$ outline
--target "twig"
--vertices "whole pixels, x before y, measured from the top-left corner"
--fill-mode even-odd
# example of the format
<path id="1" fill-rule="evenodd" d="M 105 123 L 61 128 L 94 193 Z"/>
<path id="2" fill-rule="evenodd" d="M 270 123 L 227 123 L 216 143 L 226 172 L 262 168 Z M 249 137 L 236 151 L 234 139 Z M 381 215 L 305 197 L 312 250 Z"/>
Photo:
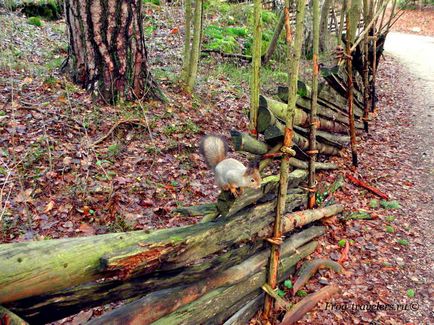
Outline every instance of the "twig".
<path id="1" fill-rule="evenodd" d="M 360 180 L 349 174 L 346 175 L 346 176 L 349 180 L 355 184 L 364 188 L 368 190 L 382 198 L 386 200 L 390 199 L 389 198 L 388 195 L 382 192 L 376 188 Z"/>
<path id="2" fill-rule="evenodd" d="M 247 55 L 232 53 L 226 53 L 219 50 L 204 49 L 200 52 L 205 53 L 215 53 L 220 55 L 224 57 L 231 57 L 241 59 L 241 60 L 252 61 L 252 57 Z"/>
<path id="3" fill-rule="evenodd" d="M 138 119 L 133 119 L 129 120 L 121 119 L 113 125 L 109 131 L 103 136 L 98 139 L 91 144 L 92 147 L 102 142 L 108 137 L 109 137 L 114 130 L 122 124 L 132 124 L 139 125 L 145 127 L 146 127 L 142 120 Z"/>
<path id="4" fill-rule="evenodd" d="M 287 310 L 289 310 L 291 307 L 293 305 L 278 295 L 275 290 L 272 289 L 270 285 L 266 283 L 261 287 L 268 295 L 272 296 L 281 307 Z"/>

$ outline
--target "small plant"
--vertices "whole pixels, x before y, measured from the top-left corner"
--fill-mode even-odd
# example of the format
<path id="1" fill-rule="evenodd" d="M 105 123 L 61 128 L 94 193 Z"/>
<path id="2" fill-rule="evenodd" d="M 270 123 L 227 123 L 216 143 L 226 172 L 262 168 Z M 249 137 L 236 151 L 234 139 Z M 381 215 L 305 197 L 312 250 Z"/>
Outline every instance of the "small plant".
<path id="1" fill-rule="evenodd" d="M 393 222 L 396 218 L 395 216 L 390 215 L 385 217 L 386 222 L 390 222 L 389 223 Z"/>
<path id="2" fill-rule="evenodd" d="M 144 5 L 145 4 L 150 3 L 157 6 L 160 6 L 161 2 L 160 4 L 160 0 L 143 0 Z"/>
<path id="3" fill-rule="evenodd" d="M 404 246 L 408 246 L 409 245 L 409 241 L 405 239 L 399 239 L 398 238 L 397 243 Z"/>
<path id="4" fill-rule="evenodd" d="M 382 200 L 380 203 L 383 208 L 388 209 L 397 209 L 401 208 L 401 207 L 398 201 L 394 200 L 390 201 Z"/>
<path id="5" fill-rule="evenodd" d="M 409 298 L 414 298 L 415 294 L 415 290 L 413 289 L 408 289 L 406 293 Z"/>
<path id="6" fill-rule="evenodd" d="M 338 246 L 342 248 L 345 247 L 347 241 L 346 239 L 342 239 L 338 241 Z"/>
<path id="7" fill-rule="evenodd" d="M 385 229 L 387 233 L 394 233 L 395 231 L 393 227 L 389 225 L 388 224 Z"/>
<path id="8" fill-rule="evenodd" d="M 122 149 L 120 144 L 115 144 L 117 143 L 110 145 L 108 148 L 108 156 L 112 158 L 114 158 L 118 156 L 121 153 Z"/>
<path id="9" fill-rule="evenodd" d="M 293 286 L 292 281 L 288 279 L 289 280 L 285 280 L 284 283 L 283 283 L 286 288 L 291 289 Z"/>
<path id="10" fill-rule="evenodd" d="M 371 199 L 369 205 L 372 208 L 378 208 L 380 205 L 379 201 L 376 199 Z"/>
<path id="11" fill-rule="evenodd" d="M 307 292 L 304 290 L 298 290 L 296 293 L 296 295 L 300 297 L 304 297 L 307 296 Z"/>
<path id="12" fill-rule="evenodd" d="M 29 17 L 27 21 L 28 24 L 38 27 L 42 27 L 42 22 L 40 18 L 38 17 Z"/>
<path id="13" fill-rule="evenodd" d="M 280 297 L 284 297 L 285 295 L 285 291 L 284 291 L 280 289 L 279 290 L 278 288 L 277 293 Z"/>

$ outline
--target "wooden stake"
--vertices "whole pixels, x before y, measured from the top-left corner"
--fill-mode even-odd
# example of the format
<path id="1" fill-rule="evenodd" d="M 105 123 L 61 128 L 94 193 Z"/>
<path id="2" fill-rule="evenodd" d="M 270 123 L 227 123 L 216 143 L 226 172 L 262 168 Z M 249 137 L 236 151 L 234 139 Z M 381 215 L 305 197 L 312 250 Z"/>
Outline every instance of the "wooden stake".
<path id="1" fill-rule="evenodd" d="M 347 20 L 346 29 L 346 50 L 347 72 L 348 77 L 347 80 L 347 90 L 348 108 L 348 112 L 350 132 L 351 145 L 352 157 L 352 162 L 353 166 L 358 167 L 358 160 L 357 155 L 355 127 L 353 107 L 353 90 L 354 92 L 353 77 L 352 59 L 351 50 L 351 31 L 350 16 L 349 11 L 347 11 L 346 20 Z M 351 8 L 351 0 L 346 0 L 347 8 Z"/>
<path id="2" fill-rule="evenodd" d="M 288 107 L 286 117 L 286 125 L 285 129 L 284 142 L 281 150 L 284 155 L 281 162 L 280 173 L 279 191 L 272 240 L 276 243 L 271 246 L 270 260 L 268 276 L 268 283 L 272 289 L 276 288 L 277 283 L 278 269 L 280 254 L 280 248 L 278 243 L 282 236 L 282 219 L 285 209 L 288 179 L 289 161 L 291 157 L 291 151 L 293 131 L 292 128 L 295 111 L 295 107 L 297 96 L 297 83 L 303 36 L 303 26 L 305 7 L 305 0 L 296 0 L 296 20 L 294 44 L 292 47 L 290 43 L 291 39 L 291 33 L 289 29 L 289 16 L 288 14 L 289 2 L 287 2 L 287 8 L 285 8 L 285 19 L 286 39 L 288 43 L 288 73 L 289 77 L 288 86 Z M 265 319 L 269 319 L 273 304 L 273 298 L 266 294 L 263 315 Z"/>
<path id="3" fill-rule="evenodd" d="M 317 111 L 318 87 L 318 80 L 319 68 L 318 64 L 319 46 L 319 27 L 320 22 L 319 11 L 319 0 L 313 0 L 313 64 L 312 87 L 310 118 L 309 148 L 308 155 L 309 153 L 309 173 L 308 184 L 309 188 L 308 197 L 308 208 L 313 209 L 316 202 L 316 191 L 315 168 L 315 164 L 317 151 L 316 147 Z"/>

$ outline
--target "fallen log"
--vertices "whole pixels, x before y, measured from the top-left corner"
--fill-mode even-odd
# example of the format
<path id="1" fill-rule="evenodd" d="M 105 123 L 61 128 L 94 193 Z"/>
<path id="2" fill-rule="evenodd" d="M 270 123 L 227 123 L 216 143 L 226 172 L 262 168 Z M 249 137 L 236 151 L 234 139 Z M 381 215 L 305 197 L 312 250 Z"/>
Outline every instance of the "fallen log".
<path id="1" fill-rule="evenodd" d="M 255 255 L 238 265 L 231 267 L 224 271 L 209 277 L 199 282 L 194 283 L 188 286 L 184 286 L 166 290 L 162 293 L 158 292 L 152 293 L 138 300 L 120 307 L 91 322 L 92 325 L 101 324 L 148 324 L 176 310 L 180 307 L 196 300 L 211 291 L 217 288 L 231 286 L 246 280 L 266 266 L 268 255 L 269 257 L 269 248 Z M 293 235 L 285 241 L 282 246 L 282 256 L 287 256 L 295 253 L 297 249 L 316 237 L 321 236 L 325 231 L 325 227 L 312 227 Z"/>
<path id="2" fill-rule="evenodd" d="M 237 263 L 256 252 L 260 243 L 271 234 L 271 225 L 276 202 L 268 202 L 242 211 L 228 219 L 219 219 L 213 222 L 172 229 L 157 230 L 149 233 L 141 231 L 68 239 L 0 245 L 0 298 L 4 302 L 10 302 L 5 306 L 32 323 L 42 322 L 61 318 L 79 311 L 84 307 L 88 308 L 117 300 L 133 298 L 153 290 L 198 280 L 204 273 L 215 269 L 222 264 L 227 268 Z M 343 210 L 342 205 L 334 205 L 318 210 L 310 210 L 286 215 L 284 226 L 285 233 L 324 217 L 335 215 Z M 142 278 L 124 280 L 125 268 L 129 271 L 141 272 Z M 124 262 L 143 256 L 149 258 L 138 260 L 142 263 L 129 265 Z M 118 278 L 97 282 L 91 282 L 97 279 L 108 278 L 116 275 Z M 184 275 L 187 264 L 192 273 Z M 200 244 L 207 238 L 207 245 Z M 86 283 L 79 286 L 71 287 L 81 283 Z M 254 242 L 248 243 L 254 237 Z M 229 244 L 231 249 L 227 250 Z"/>
<path id="3" fill-rule="evenodd" d="M 282 142 L 284 134 L 284 127 L 282 123 L 278 122 L 274 126 L 270 126 L 264 133 L 264 137 L 267 142 L 274 143 L 278 143 Z M 319 153 L 327 155 L 339 155 L 339 148 L 319 142 L 317 140 L 317 148 Z M 305 150 L 309 148 L 309 140 L 305 137 L 294 131 L 293 138 L 293 143 L 298 146 L 301 150 Z"/>
<path id="4" fill-rule="evenodd" d="M 282 118 L 287 106 L 281 102 L 270 99 L 266 99 L 261 96 L 260 102 L 260 106 L 258 112 L 258 132 L 264 132 L 269 126 L 273 126 L 278 122 L 281 124 L 278 118 Z M 348 126 L 344 123 L 319 117 L 319 129 L 322 130 L 334 133 L 339 133 L 344 134 L 348 133 Z M 303 127 L 308 127 L 309 123 L 308 114 L 301 109 L 296 108 L 295 111 L 294 124 Z"/>
<path id="5" fill-rule="evenodd" d="M 257 155 L 263 155 L 269 151 L 268 145 L 265 143 L 258 140 L 246 133 L 240 132 L 235 130 L 231 130 L 231 138 L 234 145 L 235 151 L 243 151 L 251 153 Z"/>
<path id="6" fill-rule="evenodd" d="M 5 325 L 27 325 L 29 324 L 12 312 L 5 308 L 1 306 L 0 307 L 0 324 Z"/>
<path id="7" fill-rule="evenodd" d="M 153 325 L 174 324 L 195 325 L 204 323 L 208 319 L 212 318 L 216 315 L 234 304 L 243 297 L 257 290 L 266 282 L 266 272 L 265 266 L 261 271 L 256 273 L 247 280 L 241 282 L 233 286 L 220 288 L 212 291 L 200 298 L 151 324 Z M 279 282 L 288 277 L 291 269 L 298 261 L 312 253 L 317 248 L 317 242 L 311 242 L 298 249 L 298 253 L 282 258 L 279 267 Z M 202 307 L 207 306 L 207 308 Z"/>
<path id="8" fill-rule="evenodd" d="M 241 308 L 223 323 L 223 325 L 244 325 L 249 323 L 249 322 L 261 307 L 263 303 L 264 298 L 264 294 L 258 294 L 257 296 L 249 301 Z"/>
<path id="9" fill-rule="evenodd" d="M 208 204 L 203 204 L 195 206 L 185 207 L 180 207 L 173 210 L 174 213 L 178 213 L 185 216 L 205 216 L 203 217 L 212 216 L 216 216 L 219 214 L 216 203 L 206 203 Z"/>
<path id="10" fill-rule="evenodd" d="M 272 196 L 267 201 L 275 198 L 279 180 L 278 175 L 276 177 L 265 179 L 266 182 L 262 185 L 260 189 L 255 189 L 247 188 L 241 197 L 235 198 L 230 192 L 226 191 L 222 192 L 219 196 L 217 202 L 218 209 L 222 216 L 228 217 L 233 215 L 244 208 L 258 201 L 266 195 Z M 306 179 L 308 173 L 304 170 L 295 170 L 289 174 L 289 179 L 288 188 L 295 188 Z M 299 199 L 301 197 L 292 195 L 288 199 L 288 203 L 292 205 L 297 204 L 300 206 L 305 202 Z M 300 194 L 299 190 L 294 191 L 290 194 Z M 295 209 L 298 206 L 294 206 Z"/>

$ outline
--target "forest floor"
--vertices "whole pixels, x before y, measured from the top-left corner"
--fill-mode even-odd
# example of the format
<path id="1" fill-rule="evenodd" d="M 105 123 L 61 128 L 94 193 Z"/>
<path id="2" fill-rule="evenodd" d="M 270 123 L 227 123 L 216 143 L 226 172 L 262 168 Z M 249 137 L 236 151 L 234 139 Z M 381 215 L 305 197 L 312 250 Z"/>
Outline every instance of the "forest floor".
<path id="1" fill-rule="evenodd" d="M 183 217 L 170 212 L 177 206 L 209 202 L 216 198 L 218 192 L 212 176 L 197 152 L 198 139 L 205 133 L 229 133 L 229 129 L 247 130 L 246 110 L 248 106 L 248 65 L 212 56 L 203 57 L 196 95 L 186 96 L 177 85 L 176 80 L 181 60 L 182 35 L 175 30 L 181 24 L 180 13 L 173 9 L 165 11 L 154 8 L 149 14 L 157 17 L 158 28 L 150 35 L 149 50 L 154 75 L 169 98 L 169 104 L 153 103 L 120 104 L 113 106 L 93 102 L 89 94 L 69 82 L 57 69 L 66 55 L 66 39 L 63 22 L 47 22 L 40 28 L 27 24 L 26 19 L 15 14 L 0 11 L 0 203 L 0 242 L 13 242 L 88 235 L 127 230 L 164 228 L 195 223 L 198 219 Z M 386 55 L 379 65 L 378 84 L 378 111 L 370 126 L 370 132 L 359 145 L 360 166 L 355 175 L 390 195 L 396 206 L 379 205 L 376 196 L 347 182 L 335 196 L 335 200 L 344 204 L 347 212 L 367 212 L 372 220 L 328 220 L 329 230 L 315 255 L 338 260 L 343 249 L 337 243 L 343 239 L 349 242 L 348 260 L 344 264 L 345 272 L 339 276 L 323 270 L 305 287 L 309 293 L 327 283 L 338 283 L 344 292 L 332 301 L 336 308 L 320 306 L 306 316 L 302 322 L 317 324 L 362 324 L 376 321 L 380 324 L 434 323 L 432 312 L 433 280 L 432 248 L 433 176 L 433 91 L 409 64 Z M 350 154 L 345 150 L 343 156 L 331 159 L 342 167 L 338 172 L 320 174 L 321 187 L 325 188 L 350 170 Z M 270 95 L 286 79 L 264 72 L 262 91 Z M 405 306 L 408 310 L 351 310 L 352 305 L 394 304 L 395 309 Z M 146 119 L 148 124 L 122 123 L 110 133 L 112 126 L 127 119 Z M 85 318 L 100 315 L 107 306 L 87 311 Z M 97 144 L 91 145 L 106 134 L 106 139 Z"/>

